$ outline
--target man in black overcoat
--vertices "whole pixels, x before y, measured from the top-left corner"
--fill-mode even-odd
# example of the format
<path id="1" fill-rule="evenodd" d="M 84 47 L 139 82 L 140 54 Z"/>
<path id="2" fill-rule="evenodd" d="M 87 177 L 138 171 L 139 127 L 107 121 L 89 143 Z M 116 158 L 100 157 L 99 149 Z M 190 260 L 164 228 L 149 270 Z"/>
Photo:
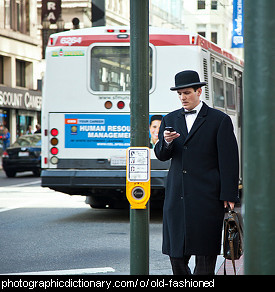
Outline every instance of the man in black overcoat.
<path id="1" fill-rule="evenodd" d="M 154 148 L 157 158 L 162 161 L 171 160 L 171 164 L 168 175 L 163 212 L 163 253 L 170 256 L 173 274 L 191 274 L 188 264 L 191 255 L 196 255 L 196 263 L 194 274 L 214 274 L 217 256 L 220 252 L 223 221 L 225 209 L 228 205 L 233 209 L 235 204 L 238 200 L 239 163 L 238 148 L 230 117 L 221 111 L 211 108 L 199 99 L 206 82 L 200 82 L 198 72 L 188 70 L 177 73 L 175 77 L 175 86 L 170 89 L 177 92 L 183 107 L 168 114 L 162 120 L 159 132 L 159 140 Z M 164 129 L 171 126 L 170 130 Z"/>

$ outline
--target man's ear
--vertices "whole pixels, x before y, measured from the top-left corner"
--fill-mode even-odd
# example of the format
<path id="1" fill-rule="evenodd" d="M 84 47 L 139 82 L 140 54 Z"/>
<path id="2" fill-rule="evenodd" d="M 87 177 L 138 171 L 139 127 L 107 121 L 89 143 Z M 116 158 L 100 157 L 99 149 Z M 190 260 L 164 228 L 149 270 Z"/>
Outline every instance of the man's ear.
<path id="1" fill-rule="evenodd" d="M 196 90 L 198 95 L 199 97 L 202 93 L 202 88 L 199 88 Z"/>

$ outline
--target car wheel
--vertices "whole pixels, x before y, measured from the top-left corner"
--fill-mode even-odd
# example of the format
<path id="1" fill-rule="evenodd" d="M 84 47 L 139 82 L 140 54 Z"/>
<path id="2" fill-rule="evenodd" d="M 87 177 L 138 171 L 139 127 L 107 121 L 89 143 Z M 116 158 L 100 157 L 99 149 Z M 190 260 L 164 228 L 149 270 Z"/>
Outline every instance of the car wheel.
<path id="1" fill-rule="evenodd" d="M 6 176 L 12 178 L 10 177 L 15 177 L 16 173 L 16 172 L 11 170 L 7 170 L 6 172 L 5 170 Z"/>
<path id="2" fill-rule="evenodd" d="M 41 173 L 41 170 L 39 169 L 35 169 L 37 170 L 33 170 L 33 174 L 34 176 L 39 177 Z"/>

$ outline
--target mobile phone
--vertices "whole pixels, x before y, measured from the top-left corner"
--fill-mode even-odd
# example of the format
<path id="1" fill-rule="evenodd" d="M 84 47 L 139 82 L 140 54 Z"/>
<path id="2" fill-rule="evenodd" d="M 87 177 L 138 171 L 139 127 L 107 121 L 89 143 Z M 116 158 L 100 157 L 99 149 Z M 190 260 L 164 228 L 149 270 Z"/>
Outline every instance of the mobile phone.
<path id="1" fill-rule="evenodd" d="M 173 127 L 165 127 L 165 130 L 171 132 L 175 132 L 175 131 Z"/>

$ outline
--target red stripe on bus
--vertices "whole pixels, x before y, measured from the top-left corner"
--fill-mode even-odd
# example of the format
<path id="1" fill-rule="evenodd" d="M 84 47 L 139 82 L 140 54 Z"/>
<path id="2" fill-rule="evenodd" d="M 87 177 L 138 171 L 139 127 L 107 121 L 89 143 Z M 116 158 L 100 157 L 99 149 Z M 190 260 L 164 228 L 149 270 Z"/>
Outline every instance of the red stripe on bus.
<path id="1" fill-rule="evenodd" d="M 149 38 L 150 39 L 150 43 L 156 46 L 199 46 L 207 50 L 212 50 L 234 61 L 238 62 L 242 65 L 242 61 L 228 52 L 223 50 L 217 45 L 207 40 L 199 35 L 196 36 L 188 35 L 151 34 Z M 63 36 L 59 36 L 57 40 L 54 45 L 50 45 L 50 40 L 48 46 L 50 47 L 55 46 L 72 47 L 77 46 L 77 47 L 81 46 L 85 47 L 95 43 L 129 43 L 131 38 L 120 38 L 116 35 L 79 35 Z M 195 42 L 192 44 L 192 37 L 194 37 Z"/>

